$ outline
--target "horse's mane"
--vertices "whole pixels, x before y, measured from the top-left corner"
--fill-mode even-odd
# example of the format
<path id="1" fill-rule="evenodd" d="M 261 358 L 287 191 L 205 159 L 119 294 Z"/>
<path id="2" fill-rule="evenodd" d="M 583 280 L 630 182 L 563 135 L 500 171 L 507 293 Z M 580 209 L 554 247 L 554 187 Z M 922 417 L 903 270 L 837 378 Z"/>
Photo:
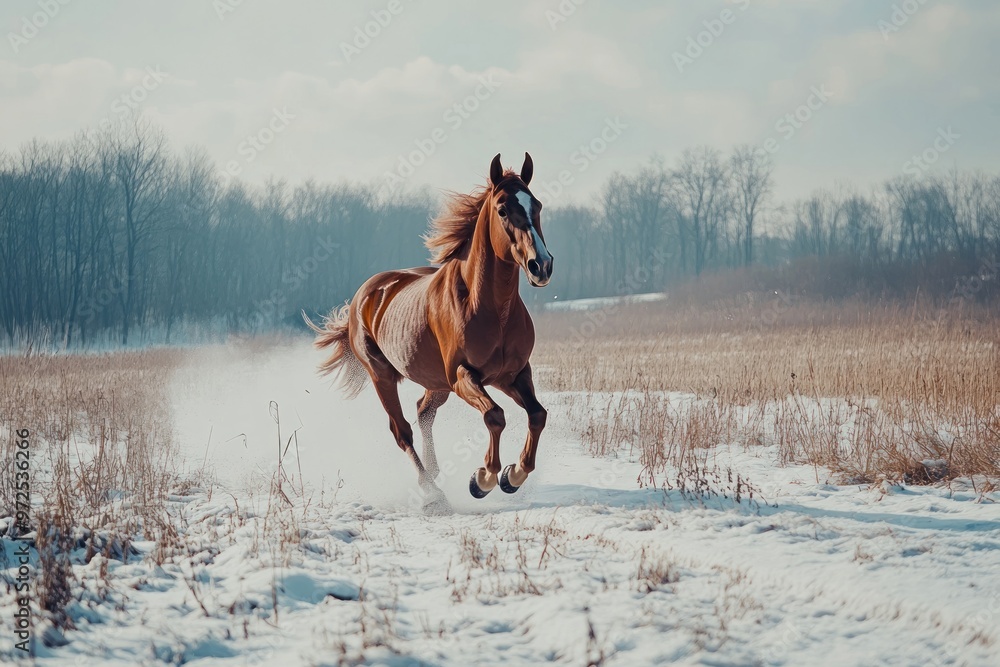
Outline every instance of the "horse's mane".
<path id="1" fill-rule="evenodd" d="M 456 259 L 464 259 L 472 240 L 479 214 L 492 187 L 479 187 L 469 194 L 451 192 L 443 211 L 431 222 L 429 231 L 424 237 L 425 246 L 432 251 L 431 262 L 441 264 Z M 504 171 L 504 178 L 517 174 L 511 169 Z"/>

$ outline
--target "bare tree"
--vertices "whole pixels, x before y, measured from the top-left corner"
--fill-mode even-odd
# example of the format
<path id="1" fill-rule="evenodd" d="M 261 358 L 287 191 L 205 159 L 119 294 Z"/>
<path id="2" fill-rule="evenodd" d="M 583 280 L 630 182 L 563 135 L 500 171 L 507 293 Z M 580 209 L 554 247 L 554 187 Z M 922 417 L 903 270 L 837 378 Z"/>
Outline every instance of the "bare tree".
<path id="1" fill-rule="evenodd" d="M 734 204 L 742 224 L 741 236 L 743 243 L 743 263 L 748 266 L 753 263 L 753 242 L 755 234 L 755 223 L 772 190 L 772 179 L 773 165 L 768 154 L 762 148 L 749 145 L 741 145 L 735 149 L 730 159 L 730 168 L 734 189 Z"/>
<path id="2" fill-rule="evenodd" d="M 137 310 L 142 311 L 143 305 L 139 291 L 142 277 L 138 272 L 138 261 L 153 233 L 167 195 L 166 162 L 166 141 L 162 130 L 153 127 L 140 116 L 131 120 L 109 136 L 114 149 L 114 174 L 122 199 L 122 218 L 125 236 L 125 258 L 120 279 L 123 283 L 121 294 L 122 311 L 121 336 L 122 344 L 127 346 L 130 327 Z"/>
<path id="3" fill-rule="evenodd" d="M 694 252 L 694 272 L 697 277 L 704 270 L 710 249 L 718 242 L 717 236 L 724 218 L 724 212 L 727 206 L 727 186 L 728 172 L 719 151 L 710 147 L 705 146 L 698 148 L 685 150 L 673 175 L 682 220 Z"/>

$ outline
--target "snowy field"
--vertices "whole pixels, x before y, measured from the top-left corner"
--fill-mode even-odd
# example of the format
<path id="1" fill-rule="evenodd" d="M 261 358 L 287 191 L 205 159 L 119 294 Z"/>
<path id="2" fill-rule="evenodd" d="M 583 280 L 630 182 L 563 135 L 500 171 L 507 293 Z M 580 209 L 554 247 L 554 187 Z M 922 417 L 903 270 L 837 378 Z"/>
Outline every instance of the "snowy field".
<path id="1" fill-rule="evenodd" d="M 620 297 L 601 297 L 574 299 L 561 301 L 555 300 L 547 302 L 543 305 L 543 309 L 550 311 L 585 311 L 611 307 L 617 307 L 625 305 L 647 303 L 666 300 L 666 293 L 646 293 Z"/>
<path id="2" fill-rule="evenodd" d="M 719 446 L 713 463 L 749 479 L 761 495 L 752 501 L 639 488 L 637 461 L 591 458 L 578 443 L 569 395 L 540 394 L 551 415 L 542 439 L 537 470 L 516 496 L 495 491 L 479 502 L 469 496 L 466 482 L 486 451 L 486 431 L 477 413 L 453 396 L 439 412 L 435 432 L 443 472 L 439 482 L 457 512 L 447 517 L 423 514 L 411 464 L 392 442 L 385 415 L 370 389 L 350 403 L 312 373 L 320 356 L 304 343 L 253 354 L 217 348 L 193 351 L 172 382 L 173 406 L 184 469 L 209 480 L 170 500 L 181 556 L 156 566 L 157 545 L 142 542 L 126 564 L 98 556 L 76 572 L 93 594 L 70 607 L 76 626 L 65 647 L 42 649 L 42 665 L 497 665 L 1000 665 L 1000 507 L 963 487 L 834 486 L 823 469 L 778 466 L 774 449 Z M 523 413 L 494 391 L 509 417 L 502 450 L 504 463 L 515 461 L 527 431 Z M 297 431 L 283 466 L 293 478 L 282 485 L 293 507 L 270 492 L 280 439 L 268 404 L 277 402 L 282 445 Z M 418 388 L 403 384 L 403 407 L 414 421 Z M 98 590 L 106 566 L 111 590 Z"/>

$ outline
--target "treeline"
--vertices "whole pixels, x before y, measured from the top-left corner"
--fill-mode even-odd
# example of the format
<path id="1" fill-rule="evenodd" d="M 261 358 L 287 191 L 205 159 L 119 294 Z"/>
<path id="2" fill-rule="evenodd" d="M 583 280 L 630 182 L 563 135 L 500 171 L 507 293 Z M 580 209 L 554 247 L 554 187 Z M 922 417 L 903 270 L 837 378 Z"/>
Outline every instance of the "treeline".
<path id="1" fill-rule="evenodd" d="M 742 145 L 728 155 L 709 147 L 686 150 L 672 166 L 656 160 L 630 174 L 615 174 L 605 183 L 596 206 L 547 210 L 544 224 L 549 244 L 557 257 L 552 290 L 567 298 L 663 289 L 709 272 L 752 266 L 779 266 L 800 258 L 846 258 L 852 266 L 877 268 L 937 264 L 961 270 L 956 283 L 977 272 L 994 281 L 1000 256 L 1000 175 L 956 171 L 917 178 L 900 176 L 864 192 L 848 188 L 817 192 L 804 199 L 786 203 L 773 201 L 772 164 L 763 151 Z"/>
<path id="2" fill-rule="evenodd" d="M 44 341 L 67 347 L 114 342 L 125 345 L 176 340 L 178 331 L 201 336 L 236 331 L 261 331 L 296 320 L 301 307 L 327 308 L 346 299 L 371 273 L 387 268 L 427 263 L 420 237 L 435 206 L 430 197 L 417 194 L 385 199 L 369 187 L 309 183 L 293 188 L 278 180 L 253 189 L 240 182 L 226 182 L 206 156 L 196 151 L 174 156 L 161 131 L 140 122 L 111 131 L 81 135 L 67 144 L 30 143 L 15 156 L 0 156 L 0 264 L 4 268 L 0 293 L 0 327 L 7 342 Z"/>
<path id="3" fill-rule="evenodd" d="M 299 309 L 322 312 L 349 298 L 363 281 L 379 270 L 427 263 L 420 237 L 440 202 L 424 192 L 385 196 L 373 186 L 306 183 L 294 188 L 278 180 L 256 187 L 225 179 L 203 152 L 173 153 L 161 131 L 139 121 L 97 133 L 84 133 L 68 143 L 31 142 L 14 154 L 0 154 L 0 336 L 7 345 L 38 341 L 61 347 L 81 347 L 99 343 L 138 344 L 297 325 Z M 1000 258 L 1000 177 L 959 172 L 916 179 L 899 177 L 869 192 L 824 192 L 787 205 L 773 201 L 772 165 L 764 152 L 743 146 L 727 156 L 709 147 L 685 151 L 672 166 L 656 160 L 630 174 L 613 174 L 592 206 L 547 207 L 542 225 L 557 262 L 552 285 L 544 291 L 525 291 L 529 299 L 584 297 L 663 289 L 712 271 L 755 265 L 779 265 L 795 258 L 848 256 L 875 265 L 927 262 L 946 254 L 971 267 Z"/>

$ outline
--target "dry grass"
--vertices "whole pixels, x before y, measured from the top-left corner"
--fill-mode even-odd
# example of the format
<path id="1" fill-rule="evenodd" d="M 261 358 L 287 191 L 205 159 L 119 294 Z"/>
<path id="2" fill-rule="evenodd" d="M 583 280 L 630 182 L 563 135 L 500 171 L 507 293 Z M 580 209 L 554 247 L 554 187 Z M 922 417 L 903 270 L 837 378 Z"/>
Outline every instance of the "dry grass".
<path id="1" fill-rule="evenodd" d="M 180 354 L 177 350 L 94 355 L 46 355 L 0 356 L 0 459 L 6 467 L 0 474 L 0 516 L 14 516 L 15 498 L 12 465 L 15 430 L 26 429 L 30 432 L 31 488 L 31 519 L 26 536 L 37 554 L 40 575 L 33 591 L 42 623 L 49 623 L 61 630 L 73 625 L 64 610 L 73 598 L 73 563 L 88 562 L 98 554 L 125 561 L 136 553 L 129 544 L 137 534 L 157 541 L 169 526 L 163 503 L 178 480 L 173 473 L 174 451 L 165 389 L 168 376 Z"/>
<path id="2" fill-rule="evenodd" d="M 671 590 L 671 585 L 677 583 L 680 577 L 677 566 L 667 555 L 650 550 L 643 546 L 640 552 L 636 577 L 637 583 L 637 590 L 641 593 L 648 593 L 662 589 Z"/>
<path id="3" fill-rule="evenodd" d="M 628 447 L 637 449 L 651 481 L 690 458 L 690 452 L 720 444 L 778 445 L 782 461 L 827 466 L 851 481 L 889 480 L 923 484 L 956 477 L 1000 476 L 1000 316 L 986 308 L 953 301 L 945 307 L 919 301 L 909 305 L 848 302 L 835 305 L 804 303 L 778 295 L 769 301 L 750 294 L 700 307 L 673 302 L 610 307 L 600 312 L 545 314 L 535 323 L 542 336 L 533 358 L 540 385 L 550 390 L 586 392 L 581 435 L 595 455 L 607 455 Z M 594 404 L 593 392 L 618 392 L 605 405 Z"/>
<path id="4" fill-rule="evenodd" d="M 196 487 L 206 488 L 211 499 L 212 483 L 204 471 L 194 473 L 197 479 L 180 475 L 172 431 L 168 387 L 172 372 L 184 356 L 183 350 L 150 350 L 96 355 L 33 355 L 0 357 L 0 465 L 12 465 L 16 430 L 30 430 L 32 519 L 24 536 L 33 548 L 38 575 L 32 582 L 32 613 L 45 643 L 63 642 L 62 632 L 74 626 L 67 609 L 87 596 L 85 584 L 74 576 L 75 568 L 99 556 L 124 561 L 139 554 L 130 543 L 139 538 L 156 542 L 150 556 L 155 565 L 171 567 L 185 580 L 192 601 L 205 617 L 218 613 L 219 601 L 196 575 L 204 569 L 201 558 L 219 553 L 219 542 L 231 541 L 236 530 L 252 529 L 251 555 L 262 557 L 274 570 L 272 623 L 279 622 L 276 583 L 301 546 L 304 520 L 311 508 L 310 499 L 302 497 L 301 472 L 291 458 L 298 458 L 297 433 L 282 430 L 278 404 L 272 403 L 270 413 L 275 423 L 275 473 L 253 478 L 244 509 L 234 497 L 235 511 L 214 522 L 212 516 L 190 518 L 173 502 Z M 6 469 L 0 477 L 0 517 L 13 517 L 16 504 L 13 473 Z M 106 564 L 98 586 L 109 587 Z M 243 344 L 249 355 L 257 354 L 259 345 Z"/>
<path id="5" fill-rule="evenodd" d="M 44 499 L 47 488 L 58 488 L 69 492 L 79 510 L 100 508 L 116 497 L 127 496 L 137 516 L 157 507 L 171 480 L 163 472 L 169 469 L 174 455 L 169 410 L 164 392 L 168 375 L 180 356 L 178 351 L 161 351 L 92 355 L 64 355 L 0 356 L 0 429 L 7 435 L 0 447 L 10 447 L 15 429 L 29 429 L 31 433 L 33 469 L 33 496 Z M 6 511 L 14 505 L 9 475 L 4 475 L 5 484 L 0 493 L 0 510 Z M 9 451 L 4 451 L 3 462 L 13 461 Z"/>

